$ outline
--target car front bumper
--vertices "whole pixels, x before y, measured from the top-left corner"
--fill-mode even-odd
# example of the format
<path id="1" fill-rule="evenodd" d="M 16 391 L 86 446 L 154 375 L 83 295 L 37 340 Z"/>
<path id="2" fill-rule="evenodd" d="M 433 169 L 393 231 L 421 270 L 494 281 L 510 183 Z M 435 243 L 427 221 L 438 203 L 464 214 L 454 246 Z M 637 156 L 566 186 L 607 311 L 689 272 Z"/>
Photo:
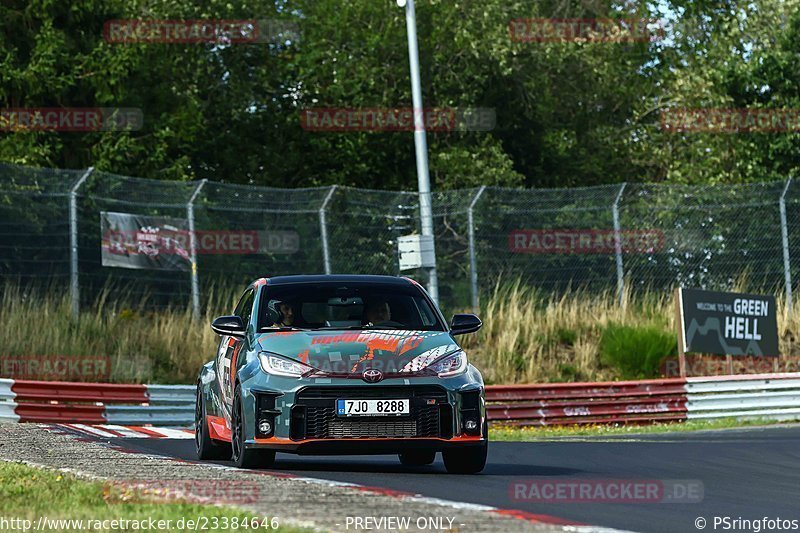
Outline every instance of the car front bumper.
<path id="1" fill-rule="evenodd" d="M 420 449 L 439 451 L 453 447 L 480 446 L 486 441 L 486 420 L 483 382 L 479 372 L 471 364 L 465 373 L 447 378 L 428 377 L 392 378 L 372 385 L 359 379 L 325 378 L 289 378 L 256 372 L 240 383 L 244 405 L 244 426 L 245 446 L 301 454 L 388 454 Z M 337 417 L 335 410 L 336 399 L 395 399 L 406 398 L 410 400 L 411 415 L 397 417 Z M 267 420 L 272 429 L 268 434 L 260 433 L 259 422 Z M 467 429 L 467 420 L 476 421 L 476 427 Z"/>

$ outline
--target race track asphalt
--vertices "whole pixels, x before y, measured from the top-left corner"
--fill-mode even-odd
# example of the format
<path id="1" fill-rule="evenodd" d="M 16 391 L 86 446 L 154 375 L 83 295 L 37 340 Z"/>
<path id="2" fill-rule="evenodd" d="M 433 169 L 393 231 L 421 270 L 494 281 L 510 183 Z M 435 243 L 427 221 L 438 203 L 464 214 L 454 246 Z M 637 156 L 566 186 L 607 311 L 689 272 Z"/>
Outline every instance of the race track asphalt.
<path id="1" fill-rule="evenodd" d="M 800 426 L 773 427 L 635 436 L 557 440 L 542 442 L 491 442 L 487 467 L 482 474 L 471 476 L 447 475 L 439 455 L 434 465 L 417 468 L 402 467 L 395 456 L 298 456 L 279 454 L 273 470 L 309 477 L 360 484 L 417 493 L 425 496 L 551 515 L 587 524 L 644 532 L 698 531 L 694 523 L 699 516 L 706 520 L 705 531 L 724 531 L 724 523 L 714 524 L 714 518 L 761 520 L 765 518 L 800 521 Z M 702 483 L 702 501 L 695 503 L 660 503 L 639 501 L 628 503 L 545 503 L 515 499 L 512 483 L 535 481 L 541 489 L 545 482 L 565 483 L 588 479 L 600 484 L 616 480 L 678 480 Z M 125 447 L 180 459 L 195 460 L 193 440 L 117 438 L 111 441 Z"/>

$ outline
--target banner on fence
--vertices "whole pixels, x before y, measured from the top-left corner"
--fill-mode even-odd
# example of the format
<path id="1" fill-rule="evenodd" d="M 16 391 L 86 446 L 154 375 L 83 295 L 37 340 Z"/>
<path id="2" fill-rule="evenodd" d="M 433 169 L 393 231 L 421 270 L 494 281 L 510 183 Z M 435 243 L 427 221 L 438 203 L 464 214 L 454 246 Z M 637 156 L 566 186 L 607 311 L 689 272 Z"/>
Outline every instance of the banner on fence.
<path id="1" fill-rule="evenodd" d="M 771 296 L 698 290 L 681 288 L 678 292 L 679 334 L 682 352 L 692 352 L 725 355 L 779 356 L 775 298 Z"/>
<path id="2" fill-rule="evenodd" d="M 149 216 L 110 212 L 101 212 L 101 257 L 103 267 L 115 267 L 139 269 L 174 270 L 189 270 L 191 263 L 189 252 L 185 237 L 188 233 L 188 221 L 184 219 Z"/>
<path id="3" fill-rule="evenodd" d="M 190 257 L 191 242 L 186 219 L 145 216 L 122 213 L 101 212 L 102 249 L 102 266 L 144 269 L 173 270 L 188 270 L 191 264 Z M 298 232 L 291 230 L 214 230 L 210 231 L 195 231 L 196 254 L 219 255 L 238 255 L 259 254 L 292 255 L 300 250 L 300 238 Z"/>

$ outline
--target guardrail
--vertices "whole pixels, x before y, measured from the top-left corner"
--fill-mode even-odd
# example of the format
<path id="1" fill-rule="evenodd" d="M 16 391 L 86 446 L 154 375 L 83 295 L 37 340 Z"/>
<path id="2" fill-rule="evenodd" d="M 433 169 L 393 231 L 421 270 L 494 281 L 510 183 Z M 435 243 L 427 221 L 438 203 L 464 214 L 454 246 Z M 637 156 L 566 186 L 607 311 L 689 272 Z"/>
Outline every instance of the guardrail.
<path id="1" fill-rule="evenodd" d="M 800 373 L 784 373 L 782 374 L 769 374 L 687 378 L 687 419 L 712 419 L 732 417 L 741 418 L 766 418 L 774 420 L 800 420 Z"/>
<path id="2" fill-rule="evenodd" d="M 0 379 L 0 422 L 25 422 L 97 424 L 187 426 L 194 422 L 195 387 L 191 385 L 134 385 L 33 381 Z"/>
<path id="3" fill-rule="evenodd" d="M 567 383 L 536 385 L 490 386 L 486 390 L 488 417 L 490 421 L 519 426 L 624 423 L 649 423 L 661 421 L 677 421 L 686 419 L 687 407 L 687 397 L 684 379 L 665 379 L 661 380 L 630 381 L 595 383 Z"/>
<path id="4" fill-rule="evenodd" d="M 487 387 L 486 395 L 489 420 L 507 425 L 528 426 L 623 423 L 637 424 L 694 419 L 717 419 L 733 417 L 743 419 L 800 420 L 800 373 L 783 373 L 683 378 L 618 382 L 533 385 L 495 386 Z"/>
<path id="5" fill-rule="evenodd" d="M 565 383 L 530 385 L 490 386 L 486 388 L 487 414 L 491 422 L 504 425 L 531 426 L 621 423 L 626 424 L 644 424 L 692 419 L 759 418 L 778 420 L 800 420 L 800 373 L 785 373 L 590 383 Z M 0 379 L 0 422 L 27 422 L 175 426 L 190 426 L 194 418 L 195 387 L 191 385 L 127 385 L 29 381 Z"/>

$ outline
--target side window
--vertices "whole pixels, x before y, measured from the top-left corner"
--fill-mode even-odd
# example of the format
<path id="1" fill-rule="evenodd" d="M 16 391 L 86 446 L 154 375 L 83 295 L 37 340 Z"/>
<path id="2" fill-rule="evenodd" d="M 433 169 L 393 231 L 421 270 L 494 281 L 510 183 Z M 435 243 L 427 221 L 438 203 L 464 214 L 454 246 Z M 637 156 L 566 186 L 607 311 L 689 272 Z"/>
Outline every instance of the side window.
<path id="1" fill-rule="evenodd" d="M 254 289 L 248 289 L 241 298 L 234 311 L 234 314 L 241 317 L 245 325 L 249 324 L 253 309 L 254 297 Z"/>

